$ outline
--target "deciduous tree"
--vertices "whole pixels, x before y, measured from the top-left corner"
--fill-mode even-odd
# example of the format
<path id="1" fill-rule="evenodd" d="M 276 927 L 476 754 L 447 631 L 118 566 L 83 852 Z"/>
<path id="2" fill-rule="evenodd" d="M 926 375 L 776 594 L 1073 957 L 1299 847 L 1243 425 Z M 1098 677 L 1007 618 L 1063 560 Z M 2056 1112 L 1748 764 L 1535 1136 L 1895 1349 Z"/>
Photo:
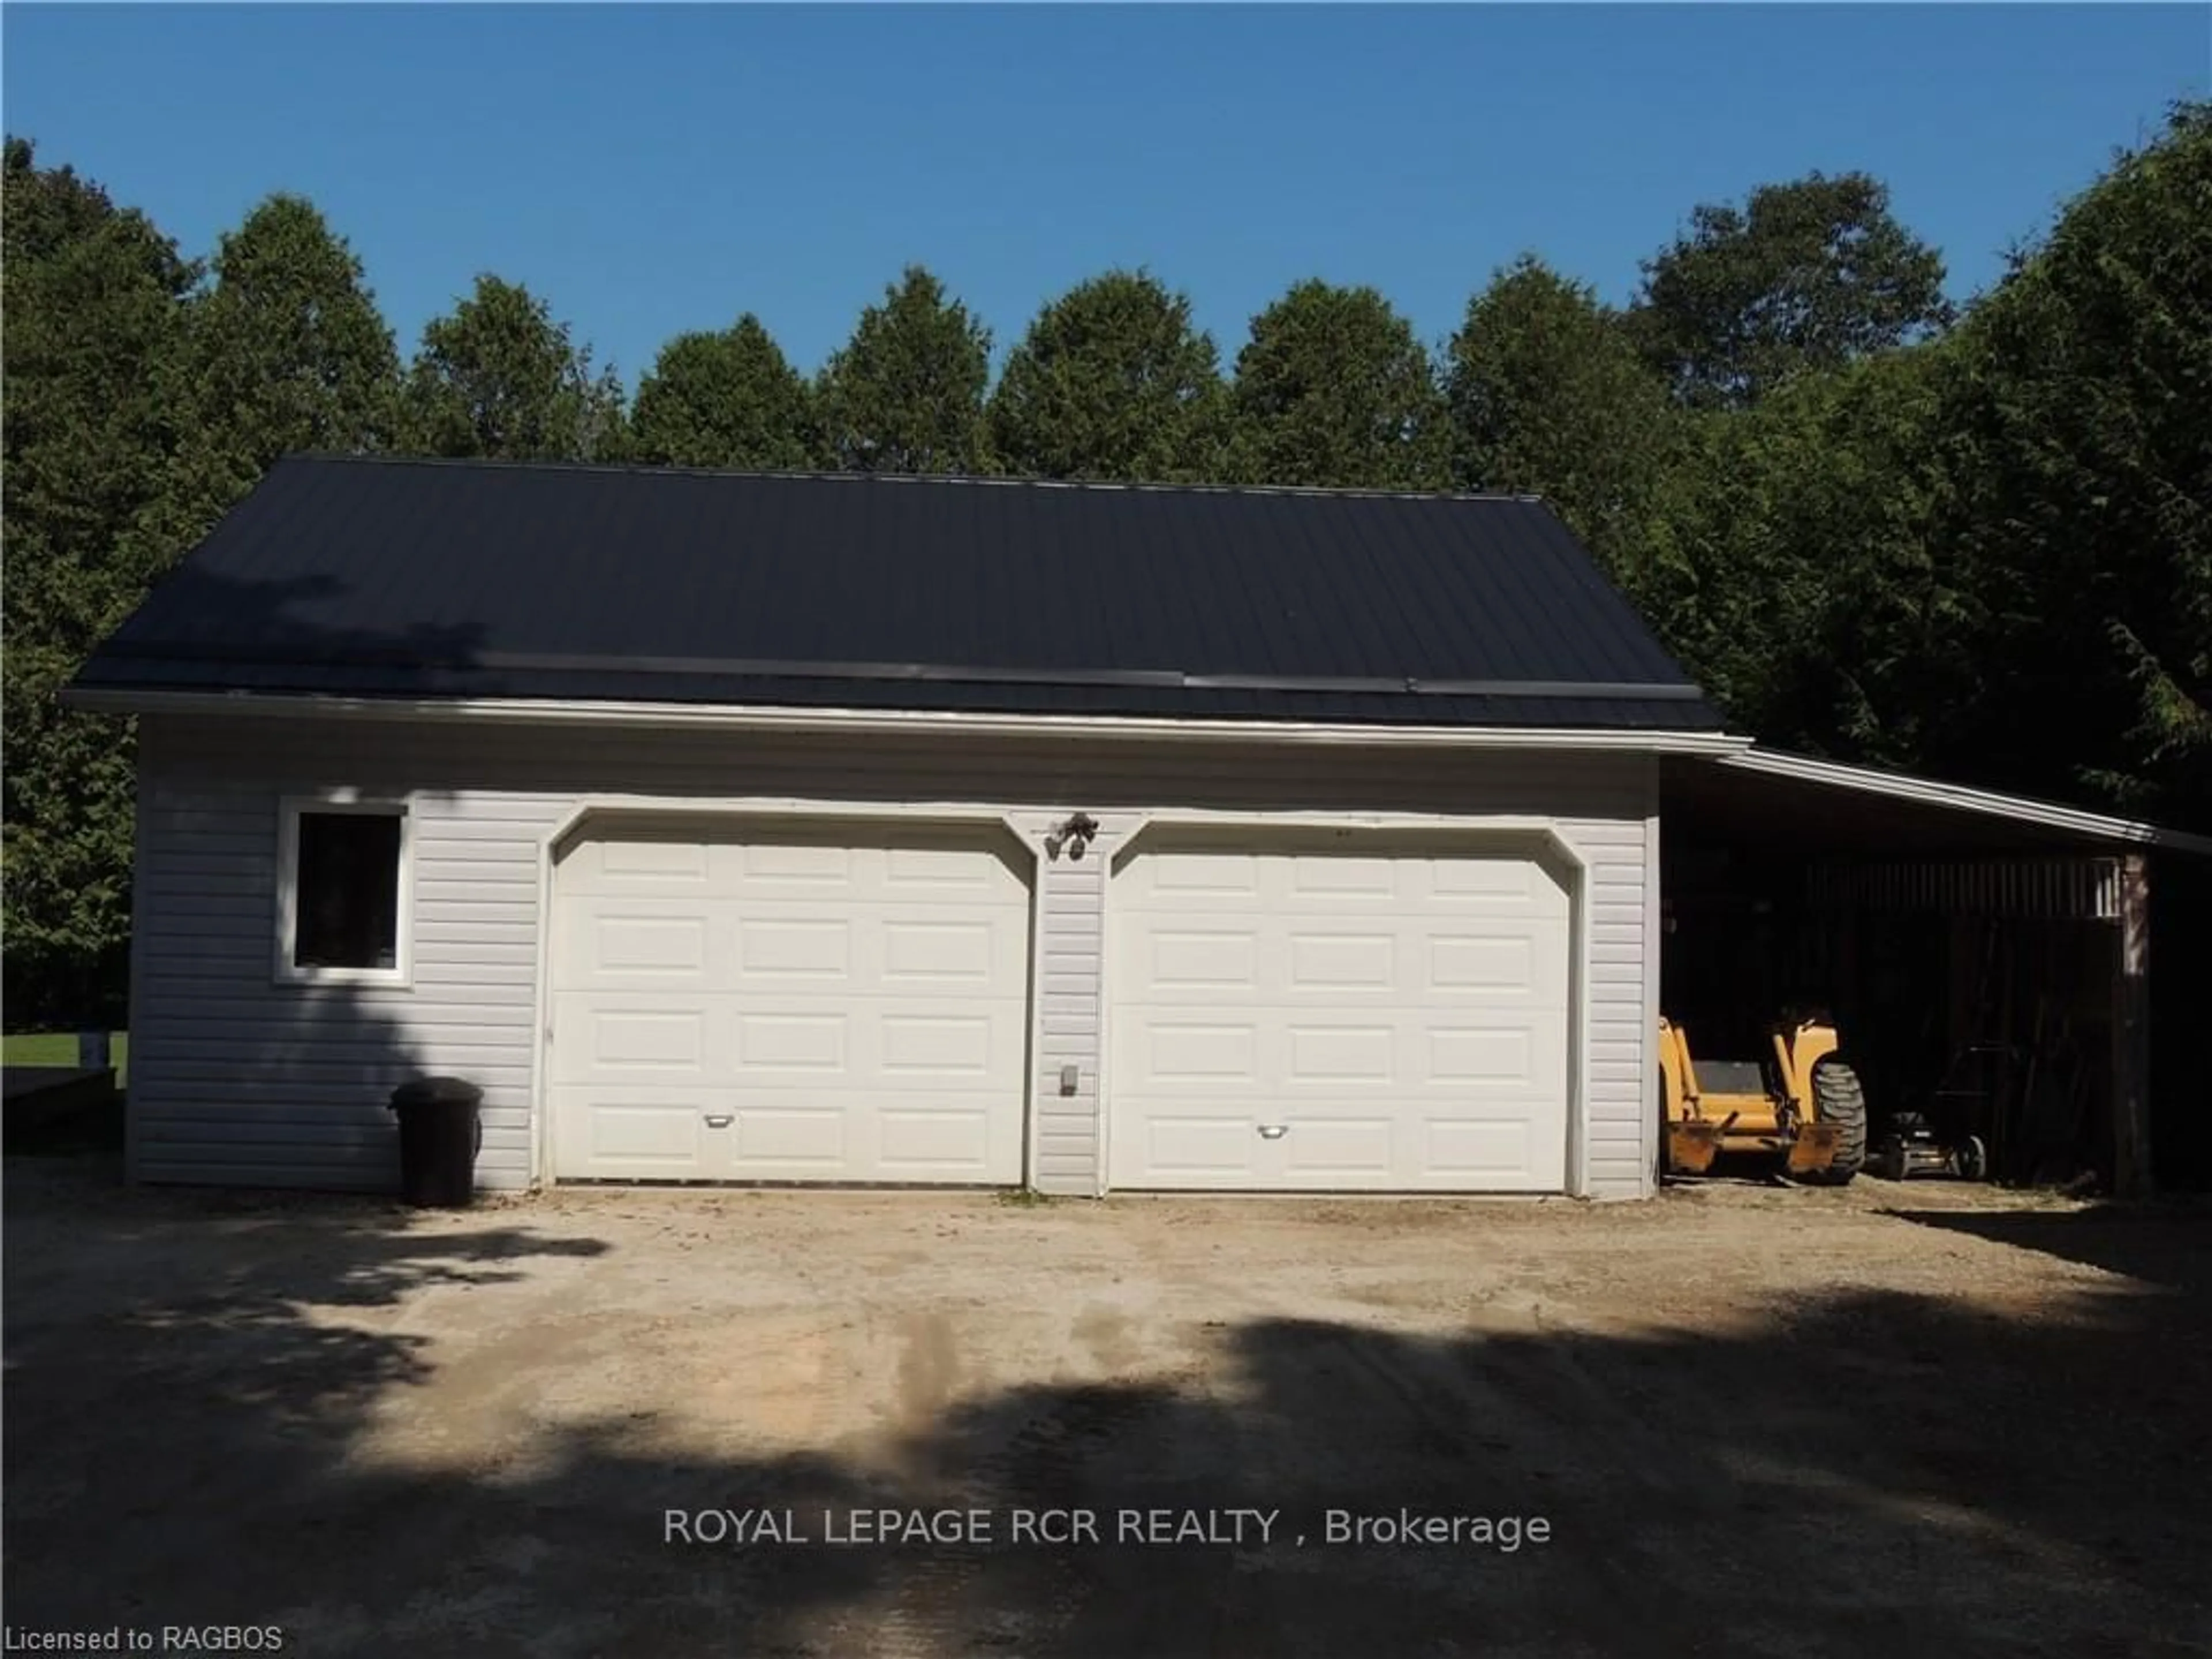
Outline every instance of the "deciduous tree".
<path id="1" fill-rule="evenodd" d="M 1693 418 L 1653 507 L 1647 548 L 1629 586 L 1664 642 L 1742 729 L 1782 746 L 1899 767 L 1918 766 L 1945 748 L 1959 702 L 1975 694 L 1974 667 L 1961 648 L 1975 629 L 1978 605 L 1950 526 L 1954 489 L 1944 428 L 1955 368 L 1948 353 L 1931 349 L 1886 354 L 1831 374 L 1803 377 L 1749 411 Z"/>
<path id="2" fill-rule="evenodd" d="M 1469 303 L 1464 323 L 1449 345 L 1446 389 L 1455 435 L 1455 480 L 1467 489 L 1540 494 L 1619 579 L 1633 578 L 1657 509 L 1662 477 L 1680 448 L 1680 419 L 1669 407 L 1662 386 L 1640 359 L 1619 315 L 1601 305 L 1589 286 L 1569 280 L 1531 256 L 1498 273 Z"/>
<path id="3" fill-rule="evenodd" d="M 186 550 L 286 453 L 356 453 L 389 447 L 397 412 L 400 374 L 392 336 L 368 288 L 360 259 L 305 198 L 279 194 L 266 199 L 218 244 L 210 284 L 187 307 L 185 349 L 176 354 L 168 405 L 187 414 L 169 463 L 160 499 L 136 530 L 154 562 L 164 562 Z"/>
<path id="4" fill-rule="evenodd" d="M 727 331 L 681 334 L 665 345 L 640 385 L 630 421 L 633 459 L 653 464 L 759 470 L 801 470 L 812 464 L 816 453 L 809 388 L 756 317 L 748 313 Z"/>
<path id="5" fill-rule="evenodd" d="M 1213 341 L 1194 325 L 1188 296 L 1172 292 L 1148 272 L 1115 270 L 1080 284 L 1042 309 L 1009 356 L 989 407 L 998 459 L 1010 472 L 1043 477 L 1174 482 L 1205 481 L 1218 477 L 1225 429 L 1225 394 Z"/>
<path id="6" fill-rule="evenodd" d="M 1747 407 L 1797 374 L 1838 368 L 1864 356 L 1938 332 L 1951 319 L 1941 256 L 1893 216 L 1887 186 L 1864 173 L 1814 174 L 1753 189 L 1743 207 L 1706 204 L 1693 210 L 1688 229 L 1644 265 L 1644 287 L 1632 314 L 1645 356 L 1683 403 L 1699 408 Z"/>
<path id="7" fill-rule="evenodd" d="M 1247 483 L 1422 490 L 1444 487 L 1449 476 L 1449 423 L 1431 361 L 1409 324 L 1371 287 L 1344 288 L 1310 279 L 1297 284 L 1253 319 L 1250 340 L 1238 356 L 1232 390 L 1232 472 Z"/>
<path id="8" fill-rule="evenodd" d="M 1959 331 L 1969 392 L 1954 415 L 1969 544 L 1992 621 L 1975 650 L 1988 669 L 1989 693 L 1957 721 L 1999 775 L 2100 798 L 2150 815 L 2212 825 L 2212 103 L 2180 105 L 2157 141 L 2125 156 L 2066 207 L 2047 240 L 2028 250 Z"/>
<path id="9" fill-rule="evenodd" d="M 140 211 L 117 208 L 102 188 L 65 167 L 40 167 L 27 141 L 5 142 L 0 305 L 4 305 L 5 651 L 0 653 L 0 719 L 6 731 L 4 924 L 7 1018 L 11 1024 L 97 1018 L 118 1013 L 127 940 L 133 757 L 126 722 L 63 710 L 57 694 L 93 647 L 129 612 L 151 573 L 127 532 L 157 495 L 181 418 L 162 401 L 195 269 Z"/>
<path id="10" fill-rule="evenodd" d="M 817 401 L 827 459 L 832 465 L 849 470 L 908 473 L 975 473 L 990 468 L 984 398 L 989 374 L 990 331 L 927 270 L 916 264 L 887 289 L 883 303 L 865 309 L 848 343 L 831 357 L 819 378 Z"/>
<path id="11" fill-rule="evenodd" d="M 521 286 L 486 273 L 452 313 L 429 322 L 403 391 L 400 425 L 404 447 L 416 453 L 459 458 L 582 460 L 620 459 L 625 435 L 623 390 L 611 368 L 594 374 L 591 348 L 574 342 L 568 325 L 553 319 L 549 304 Z"/>

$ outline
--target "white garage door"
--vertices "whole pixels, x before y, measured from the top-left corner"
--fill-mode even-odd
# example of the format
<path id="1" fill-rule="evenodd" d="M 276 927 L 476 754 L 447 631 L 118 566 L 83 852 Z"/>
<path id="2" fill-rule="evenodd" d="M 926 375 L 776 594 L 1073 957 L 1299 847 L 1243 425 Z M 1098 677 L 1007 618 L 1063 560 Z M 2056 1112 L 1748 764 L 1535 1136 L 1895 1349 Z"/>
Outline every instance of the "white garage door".
<path id="1" fill-rule="evenodd" d="M 612 830 L 573 847 L 558 867 L 551 970 L 550 1109 L 556 1175 L 570 1178 L 1012 1182 L 1022 1179 L 1030 902 L 1011 838 L 983 832 L 706 828 Z"/>
<path id="2" fill-rule="evenodd" d="M 1565 1187 L 1571 903 L 1561 879 L 1534 858 L 1391 848 L 1335 834 L 1243 845 L 1190 838 L 1146 842 L 1113 878 L 1109 1184 L 1120 1188 L 1552 1192 Z"/>

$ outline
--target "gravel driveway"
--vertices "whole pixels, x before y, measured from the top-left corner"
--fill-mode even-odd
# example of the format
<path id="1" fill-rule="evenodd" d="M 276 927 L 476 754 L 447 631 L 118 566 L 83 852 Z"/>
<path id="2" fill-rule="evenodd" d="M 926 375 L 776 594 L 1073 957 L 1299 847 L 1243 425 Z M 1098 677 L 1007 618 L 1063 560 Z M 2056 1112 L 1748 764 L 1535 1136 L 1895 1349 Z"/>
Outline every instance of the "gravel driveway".
<path id="1" fill-rule="evenodd" d="M 2203 1210 L 2093 1211 L 1934 1184 L 1822 1192 L 1713 1185 L 1638 1205 L 1140 1200 L 1020 1206 L 985 1195 L 578 1190 L 434 1217 L 356 1200 L 124 1190 L 81 1164 L 10 1159 L 6 1194 L 5 1548 L 9 1628 L 149 1631 L 276 1626 L 287 1654 L 1093 1656 L 1733 1654 L 2161 1655 L 2211 1651 L 2212 1232 Z"/>

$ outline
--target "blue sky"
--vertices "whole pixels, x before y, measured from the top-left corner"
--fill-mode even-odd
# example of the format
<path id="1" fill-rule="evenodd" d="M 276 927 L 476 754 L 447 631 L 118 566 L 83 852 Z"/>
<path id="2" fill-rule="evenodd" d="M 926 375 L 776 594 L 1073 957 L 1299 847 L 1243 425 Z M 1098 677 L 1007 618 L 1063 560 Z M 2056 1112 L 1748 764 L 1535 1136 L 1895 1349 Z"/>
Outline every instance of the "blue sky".
<path id="1" fill-rule="evenodd" d="M 1334 8 L 126 7 L 8 5 L 0 15 L 5 125 L 149 213 L 194 254 L 274 189 L 307 194 L 357 250 L 404 352 L 483 269 L 525 281 L 632 381 L 669 335 L 757 312 L 801 368 L 813 368 L 907 261 L 928 263 L 1010 343 L 1044 300 L 1109 265 L 1144 264 L 1188 292 L 1230 360 L 1252 313 L 1301 276 L 1375 283 L 1437 341 L 1495 266 L 1528 249 L 1625 301 L 1645 257 L 1696 204 L 1811 169 L 1866 168 L 1890 182 L 1901 217 L 1944 249 L 1960 296 L 1993 279 L 2008 245 L 2034 232 L 2121 147 L 2152 133 L 2168 100 L 2212 89 L 2212 7 L 2191 6 Z"/>

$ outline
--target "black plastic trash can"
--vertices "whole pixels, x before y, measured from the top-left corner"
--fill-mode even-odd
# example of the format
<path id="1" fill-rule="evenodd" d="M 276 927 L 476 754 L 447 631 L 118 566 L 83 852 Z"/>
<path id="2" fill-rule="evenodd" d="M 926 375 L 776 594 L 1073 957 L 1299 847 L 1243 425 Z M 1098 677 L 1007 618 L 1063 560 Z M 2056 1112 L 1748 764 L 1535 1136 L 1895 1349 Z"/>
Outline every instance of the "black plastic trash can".
<path id="1" fill-rule="evenodd" d="M 428 1077 L 410 1081 L 394 1091 L 388 1106 L 398 1117 L 400 1136 L 402 1193 L 408 1204 L 427 1207 L 466 1207 L 473 1199 L 473 1167 L 482 1140 L 479 1109 L 483 1091 L 477 1085 L 453 1077 Z"/>

